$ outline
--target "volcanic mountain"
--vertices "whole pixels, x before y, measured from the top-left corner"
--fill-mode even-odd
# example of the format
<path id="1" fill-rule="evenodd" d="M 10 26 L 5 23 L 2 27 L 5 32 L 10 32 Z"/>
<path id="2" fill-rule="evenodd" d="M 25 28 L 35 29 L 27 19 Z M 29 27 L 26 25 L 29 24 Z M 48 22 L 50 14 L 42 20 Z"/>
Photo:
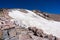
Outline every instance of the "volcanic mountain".
<path id="1" fill-rule="evenodd" d="M 42 29 L 45 33 L 54 35 L 55 36 L 59 38 L 60 38 L 60 15 L 54 14 L 50 14 L 43 12 L 42 12 L 38 10 L 34 10 L 20 9 L 5 9 L 4 8 L 3 13 L 2 15 L 7 18 L 10 18 L 12 20 L 10 21 L 15 21 L 17 26 L 18 24 L 20 26 L 21 24 L 21 26 L 26 28 L 31 27 L 35 27 L 39 29 Z M 0 12 L 2 10 L 1 8 Z"/>

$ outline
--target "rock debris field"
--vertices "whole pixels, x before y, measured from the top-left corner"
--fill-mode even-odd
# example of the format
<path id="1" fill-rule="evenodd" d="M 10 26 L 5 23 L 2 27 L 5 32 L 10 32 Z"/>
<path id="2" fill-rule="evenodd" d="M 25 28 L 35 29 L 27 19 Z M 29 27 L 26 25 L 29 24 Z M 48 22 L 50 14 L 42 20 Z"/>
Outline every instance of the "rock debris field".
<path id="1" fill-rule="evenodd" d="M 51 34 L 49 35 L 45 33 L 44 32 L 42 29 L 38 29 L 35 27 L 31 27 L 25 28 L 21 26 L 16 25 L 16 23 L 11 21 L 9 21 L 11 20 L 3 17 L 0 17 L 0 40 L 60 40 L 60 39 L 55 36 L 54 36 Z"/>

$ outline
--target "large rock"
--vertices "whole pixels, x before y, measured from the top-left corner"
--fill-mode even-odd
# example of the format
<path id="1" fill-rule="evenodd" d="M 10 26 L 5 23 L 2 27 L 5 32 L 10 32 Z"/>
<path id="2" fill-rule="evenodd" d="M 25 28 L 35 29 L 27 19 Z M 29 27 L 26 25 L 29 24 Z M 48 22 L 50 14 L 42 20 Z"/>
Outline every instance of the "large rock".
<path id="1" fill-rule="evenodd" d="M 29 30 L 35 32 L 37 31 L 37 28 L 35 27 L 28 27 Z"/>
<path id="2" fill-rule="evenodd" d="M 43 36 L 42 33 L 43 35 L 43 30 L 39 29 L 38 29 L 36 33 L 37 35 L 38 36 L 43 37 Z"/>
<path id="3" fill-rule="evenodd" d="M 48 40 L 50 39 L 40 37 L 32 35 L 31 34 L 32 39 L 35 40 Z"/>
<path id="4" fill-rule="evenodd" d="M 19 28 L 16 28 L 16 33 L 18 36 L 21 32 Z"/>
<path id="5" fill-rule="evenodd" d="M 52 35 L 48 35 L 48 39 L 51 40 L 57 40 L 57 38 L 56 37 Z"/>
<path id="6" fill-rule="evenodd" d="M 34 40 L 27 34 L 28 35 L 25 34 L 20 34 L 19 36 L 19 40 Z"/>
<path id="7" fill-rule="evenodd" d="M 9 29 L 9 36 L 11 37 L 15 37 L 16 35 L 16 30 L 15 29 L 11 29 L 10 31 Z"/>
<path id="8" fill-rule="evenodd" d="M 2 38 L 3 34 L 3 33 L 0 29 L 0 38 Z"/>
<path id="9" fill-rule="evenodd" d="M 3 30 L 3 39 L 9 38 L 8 31 L 9 30 Z"/>

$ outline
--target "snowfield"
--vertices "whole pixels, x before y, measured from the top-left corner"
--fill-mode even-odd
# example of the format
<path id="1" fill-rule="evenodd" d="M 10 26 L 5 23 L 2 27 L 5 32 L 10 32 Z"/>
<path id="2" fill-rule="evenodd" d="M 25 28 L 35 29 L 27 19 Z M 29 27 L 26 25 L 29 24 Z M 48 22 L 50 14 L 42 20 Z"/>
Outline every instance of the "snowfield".
<path id="1" fill-rule="evenodd" d="M 21 25 L 23 28 L 23 26 L 27 28 L 30 27 L 35 27 L 39 29 L 42 29 L 45 33 L 49 34 L 53 34 L 55 36 L 60 38 L 60 22 L 50 20 L 44 19 L 44 18 L 39 16 L 33 12 L 29 10 L 25 10 L 29 12 L 27 13 L 25 13 L 18 10 L 22 10 L 21 9 L 17 10 L 16 8 L 16 10 L 12 9 L 13 10 L 8 12 L 9 14 L 8 15 L 13 18 L 15 18 L 11 20 L 15 20 L 17 24 Z"/>

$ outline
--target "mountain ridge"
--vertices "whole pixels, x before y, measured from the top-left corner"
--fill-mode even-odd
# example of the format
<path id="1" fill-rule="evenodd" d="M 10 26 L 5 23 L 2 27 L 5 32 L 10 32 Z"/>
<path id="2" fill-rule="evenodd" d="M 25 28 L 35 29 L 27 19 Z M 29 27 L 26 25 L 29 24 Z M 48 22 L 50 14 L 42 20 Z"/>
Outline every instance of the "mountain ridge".
<path id="1" fill-rule="evenodd" d="M 30 10 L 40 16 L 42 15 L 44 16 L 41 17 L 48 19 L 49 20 L 50 19 L 51 20 L 60 21 L 60 15 L 58 14 L 52 14 L 40 11 L 41 10 Z M 3 10 L 1 7 L 0 11 L 6 10 L 10 10 L 6 8 L 7 9 L 3 8 Z M 25 10 L 26 13 L 27 11 L 24 9 L 22 9 L 19 11 L 24 11 Z M 15 9 L 15 8 L 14 7 L 14 9 Z M 4 12 L 3 11 L 3 13 L 4 13 Z M 40 15 L 40 14 L 41 14 L 41 15 Z"/>

